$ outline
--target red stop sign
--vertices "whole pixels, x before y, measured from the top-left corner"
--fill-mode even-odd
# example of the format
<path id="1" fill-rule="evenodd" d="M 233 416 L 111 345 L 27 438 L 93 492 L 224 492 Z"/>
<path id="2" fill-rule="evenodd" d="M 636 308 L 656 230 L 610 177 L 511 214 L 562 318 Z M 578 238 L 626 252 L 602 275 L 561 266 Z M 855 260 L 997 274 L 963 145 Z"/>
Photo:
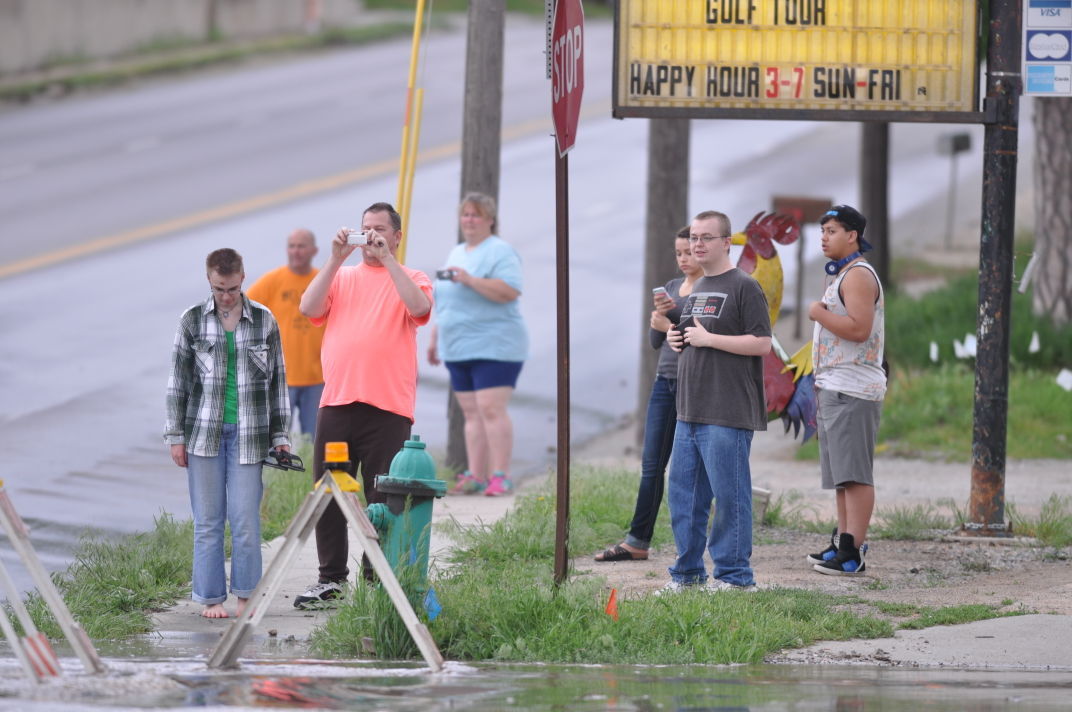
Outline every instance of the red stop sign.
<path id="1" fill-rule="evenodd" d="M 581 0 L 556 0 L 553 17 L 551 47 L 552 83 L 552 114 L 557 144 L 560 156 L 565 155 L 574 145 L 579 118 L 584 82 L 584 64 L 583 60 L 584 18 Z"/>

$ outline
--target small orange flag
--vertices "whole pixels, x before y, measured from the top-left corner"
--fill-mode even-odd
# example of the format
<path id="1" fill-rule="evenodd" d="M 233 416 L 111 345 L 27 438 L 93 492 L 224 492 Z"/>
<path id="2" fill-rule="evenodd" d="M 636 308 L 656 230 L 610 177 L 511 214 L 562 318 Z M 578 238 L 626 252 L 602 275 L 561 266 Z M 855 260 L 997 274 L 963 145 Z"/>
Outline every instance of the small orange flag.
<path id="1" fill-rule="evenodd" d="M 619 621 L 617 598 L 617 590 L 612 588 L 608 602 L 605 609 L 605 613 L 613 618 L 615 621 Z"/>

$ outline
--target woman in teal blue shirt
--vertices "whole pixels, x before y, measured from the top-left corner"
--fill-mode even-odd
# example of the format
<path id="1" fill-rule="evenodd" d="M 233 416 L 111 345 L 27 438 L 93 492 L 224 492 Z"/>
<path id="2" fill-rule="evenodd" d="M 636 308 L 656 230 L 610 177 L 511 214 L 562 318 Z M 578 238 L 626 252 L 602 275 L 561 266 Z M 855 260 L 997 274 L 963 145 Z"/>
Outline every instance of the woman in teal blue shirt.
<path id="1" fill-rule="evenodd" d="M 444 269 L 438 271 L 435 286 L 435 321 L 427 357 L 431 365 L 445 363 L 450 374 L 452 387 L 465 418 L 465 437 L 469 469 L 459 474 L 453 492 L 494 496 L 508 493 L 512 488 L 509 472 L 513 441 L 513 425 L 506 410 L 528 351 L 528 338 L 518 301 L 522 291 L 521 259 L 515 249 L 496 235 L 497 221 L 495 199 L 480 193 L 468 193 L 459 208 L 460 227 L 464 240 L 451 251 Z"/>

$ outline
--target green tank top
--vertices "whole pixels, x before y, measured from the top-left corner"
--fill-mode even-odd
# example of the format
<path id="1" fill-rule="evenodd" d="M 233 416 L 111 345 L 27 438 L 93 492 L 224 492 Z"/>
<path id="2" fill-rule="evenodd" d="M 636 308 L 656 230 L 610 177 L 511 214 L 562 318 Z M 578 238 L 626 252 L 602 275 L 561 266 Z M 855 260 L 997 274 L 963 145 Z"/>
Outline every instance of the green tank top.
<path id="1" fill-rule="evenodd" d="M 227 373 L 225 390 L 223 423 L 228 424 L 238 424 L 237 372 L 236 340 L 234 331 L 226 331 L 227 343 Z"/>

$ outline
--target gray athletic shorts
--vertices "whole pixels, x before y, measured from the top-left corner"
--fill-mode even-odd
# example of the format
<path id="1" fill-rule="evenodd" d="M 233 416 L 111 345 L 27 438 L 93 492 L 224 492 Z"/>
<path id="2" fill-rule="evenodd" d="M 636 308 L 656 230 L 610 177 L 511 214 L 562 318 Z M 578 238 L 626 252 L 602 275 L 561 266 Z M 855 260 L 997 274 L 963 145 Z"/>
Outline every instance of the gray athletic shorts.
<path id="1" fill-rule="evenodd" d="M 833 489 L 856 483 L 873 486 L 873 462 L 882 406 L 882 401 L 869 401 L 838 392 L 819 389 L 817 393 L 818 397 L 817 425 L 820 448 L 821 482 L 823 489 Z"/>

